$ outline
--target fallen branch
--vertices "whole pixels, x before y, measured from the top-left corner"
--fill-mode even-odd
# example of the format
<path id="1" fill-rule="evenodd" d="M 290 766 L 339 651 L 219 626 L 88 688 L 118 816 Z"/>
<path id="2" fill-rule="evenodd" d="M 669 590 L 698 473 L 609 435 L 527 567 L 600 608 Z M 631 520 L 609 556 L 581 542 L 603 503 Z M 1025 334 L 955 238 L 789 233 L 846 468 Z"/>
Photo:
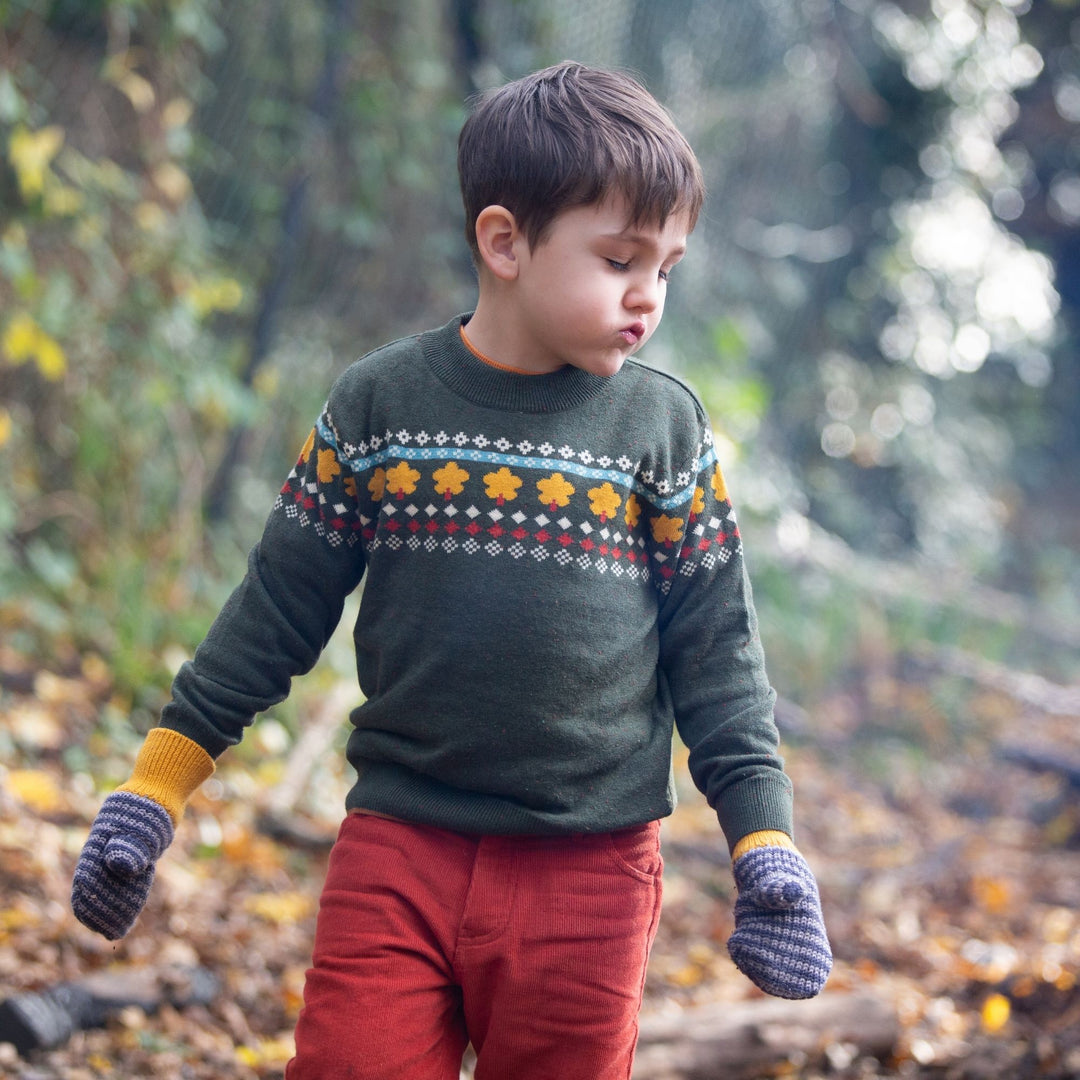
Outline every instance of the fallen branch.
<path id="1" fill-rule="evenodd" d="M 736 1003 L 720 1003 L 697 1006 L 672 1014 L 642 1015 L 633 1080 L 748 1080 L 789 1061 L 812 1065 L 842 1053 L 849 1061 L 855 1056 L 890 1057 L 900 1036 L 900 1024 L 893 1005 L 869 991 L 827 993 L 808 1001 L 790 1001 L 772 998 Z"/>
<path id="2" fill-rule="evenodd" d="M 358 690 L 355 684 L 342 679 L 320 700 L 304 723 L 301 735 L 290 752 L 283 776 L 261 802 L 257 822 L 259 830 L 275 840 L 313 851 L 330 850 L 336 837 L 337 827 L 326 827 L 308 821 L 299 815 L 298 807 L 309 785 L 313 771 L 329 751 L 333 742 L 356 702 Z"/>
<path id="3" fill-rule="evenodd" d="M 12 1043 L 20 1055 L 61 1046 L 77 1031 L 105 1025 L 110 1018 L 126 1008 L 137 1007 L 150 1015 L 166 1004 L 179 1008 L 196 1004 L 205 1005 L 213 1001 L 221 989 L 216 977 L 205 968 L 136 969 L 98 973 L 73 982 L 62 983 L 41 991 L 16 994 L 0 1002 L 0 1042 Z"/>
<path id="4" fill-rule="evenodd" d="M 926 610 L 952 610 L 989 623 L 1021 630 L 1035 639 L 1072 648 L 1080 647 L 1080 627 L 1077 623 L 1019 595 L 983 585 L 963 574 L 942 573 L 941 567 L 915 559 L 905 562 L 882 559 L 858 552 L 837 536 L 802 517 L 799 521 L 803 535 L 800 541 L 780 542 L 776 530 L 762 530 L 754 536 L 754 548 L 759 558 L 771 560 L 793 570 L 808 567 L 817 568 L 886 603 L 899 603 L 908 607 L 913 601 Z M 928 579 L 933 581 L 933 588 L 927 588 Z"/>
<path id="5" fill-rule="evenodd" d="M 1049 773 L 1064 779 L 1074 792 L 1080 792 L 1080 758 L 1064 754 L 1059 747 L 1008 743 L 999 745 L 996 749 L 997 756 L 1002 760 L 1025 768 L 1031 771 Z"/>
<path id="6" fill-rule="evenodd" d="M 1048 715 L 1067 716 L 1080 716 L 1080 687 L 1060 685 L 1034 673 L 1015 669 L 955 647 L 923 643 L 911 655 L 912 662 L 921 667 L 968 679 L 980 686 L 1004 694 L 1020 704 L 1035 708 Z"/>

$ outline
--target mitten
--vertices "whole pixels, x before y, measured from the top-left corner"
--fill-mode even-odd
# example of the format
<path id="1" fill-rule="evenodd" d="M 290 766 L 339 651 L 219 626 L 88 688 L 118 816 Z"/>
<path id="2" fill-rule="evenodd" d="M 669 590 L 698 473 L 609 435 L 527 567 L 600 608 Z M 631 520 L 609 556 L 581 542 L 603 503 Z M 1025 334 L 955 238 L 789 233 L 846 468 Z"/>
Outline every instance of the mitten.
<path id="1" fill-rule="evenodd" d="M 81 923 L 112 941 L 122 937 L 130 930 L 146 902 L 154 878 L 156 862 L 171 841 L 188 798 L 214 770 L 213 759 L 193 741 L 171 730 L 159 728 L 150 731 L 137 759 L 131 779 L 106 798 L 94 822 L 75 869 L 71 898 L 73 912 Z"/>
<path id="2" fill-rule="evenodd" d="M 728 950 L 737 967 L 766 993 L 783 998 L 800 999 L 812 997 L 821 991 L 831 970 L 832 955 L 825 929 L 817 886 L 811 870 L 799 852 L 792 847 L 763 846 L 752 848 L 735 859 L 733 869 L 738 895 L 734 909 L 735 929 L 728 943 Z"/>

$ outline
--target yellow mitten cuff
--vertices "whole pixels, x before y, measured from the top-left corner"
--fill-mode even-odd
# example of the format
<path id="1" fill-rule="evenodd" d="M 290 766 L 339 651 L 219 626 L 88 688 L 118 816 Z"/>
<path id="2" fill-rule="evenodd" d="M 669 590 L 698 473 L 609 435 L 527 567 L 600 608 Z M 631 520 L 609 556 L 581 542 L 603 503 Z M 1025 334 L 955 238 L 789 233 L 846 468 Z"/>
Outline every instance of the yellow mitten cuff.
<path id="1" fill-rule="evenodd" d="M 761 830 L 747 835 L 739 840 L 732 851 L 732 861 L 736 860 L 744 854 L 753 849 L 763 847 L 779 847 L 796 850 L 796 846 L 791 838 L 787 833 L 776 830 Z"/>
<path id="2" fill-rule="evenodd" d="M 149 732 L 137 757 L 131 777 L 117 789 L 149 798 L 163 806 L 176 826 L 190 797 L 215 771 L 214 759 L 194 741 L 170 729 L 158 727 Z"/>

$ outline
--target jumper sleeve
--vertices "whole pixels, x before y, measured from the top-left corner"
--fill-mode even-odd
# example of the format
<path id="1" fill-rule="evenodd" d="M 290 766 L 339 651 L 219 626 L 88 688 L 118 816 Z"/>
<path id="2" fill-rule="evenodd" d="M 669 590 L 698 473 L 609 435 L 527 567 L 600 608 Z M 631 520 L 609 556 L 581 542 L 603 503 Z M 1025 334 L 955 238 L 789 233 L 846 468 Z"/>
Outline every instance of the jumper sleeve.
<path id="1" fill-rule="evenodd" d="M 778 752 L 779 739 L 773 715 L 775 693 L 768 680 L 738 526 L 716 456 L 707 420 L 699 413 L 700 435 L 697 458 L 686 472 L 693 477 L 684 502 L 655 517 L 651 523 L 653 544 L 667 546 L 666 559 L 661 563 L 660 638 L 660 674 L 671 699 L 678 731 L 688 749 L 690 774 L 715 810 L 730 847 L 749 834 L 764 829 L 792 834 L 792 792 Z"/>
<path id="2" fill-rule="evenodd" d="M 214 757 L 238 741 L 256 714 L 285 699 L 293 677 L 311 670 L 339 622 L 346 597 L 358 584 L 364 572 L 357 490 L 351 472 L 340 461 L 332 439 L 333 423 L 328 405 L 309 436 L 270 513 L 262 536 L 249 555 L 247 573 L 225 604 L 191 661 L 182 665 L 174 681 L 172 699 L 162 711 L 162 725 L 189 737 Z"/>

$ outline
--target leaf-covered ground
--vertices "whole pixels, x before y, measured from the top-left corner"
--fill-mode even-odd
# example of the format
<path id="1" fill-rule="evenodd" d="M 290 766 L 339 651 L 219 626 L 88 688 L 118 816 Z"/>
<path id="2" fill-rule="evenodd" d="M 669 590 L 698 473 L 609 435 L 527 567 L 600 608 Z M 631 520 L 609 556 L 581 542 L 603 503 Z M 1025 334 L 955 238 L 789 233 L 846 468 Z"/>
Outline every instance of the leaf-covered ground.
<path id="1" fill-rule="evenodd" d="M 1077 793 L 1063 778 L 1002 761 L 998 747 L 1020 741 L 1080 757 L 1076 719 L 1025 711 L 1006 698 L 953 685 L 950 711 L 941 706 L 941 687 L 884 681 L 869 711 L 860 696 L 839 694 L 816 709 L 787 741 L 788 763 L 798 791 L 799 842 L 818 874 L 837 964 L 826 994 L 857 988 L 871 991 L 895 1009 L 901 1035 L 889 1060 L 866 1059 L 855 1045 L 823 1045 L 812 1060 L 781 1062 L 768 1074 L 794 1077 L 1061 1078 L 1080 1076 L 1080 872 Z M 198 964 L 215 972 L 224 989 L 210 1006 L 120 1011 L 105 1028 L 77 1033 L 62 1047 L 20 1058 L 9 1044 L 0 1044 L 0 1076 L 32 1080 L 154 1077 L 158 1080 L 250 1080 L 282 1076 L 303 986 L 326 854 L 275 842 L 256 827 L 259 798 L 281 777 L 281 728 L 262 724 L 195 799 L 173 847 L 162 861 L 150 903 L 132 935 L 111 944 L 78 926 L 67 907 L 71 870 L 104 790 L 125 776 L 133 743 L 110 732 L 109 682 L 93 664 L 67 676 L 33 671 L 11 654 L 0 657 L 0 997 L 43 988 L 93 972 Z M 665 828 L 665 909 L 649 972 L 644 1009 L 671 1013 L 694 1005 L 751 1000 L 757 994 L 726 957 L 732 890 L 726 853 L 711 812 L 689 788 L 679 761 L 684 798 Z M 314 824 L 330 832 L 346 776 L 334 764 L 314 776 Z M 959 731 L 949 712 L 967 717 Z"/>

